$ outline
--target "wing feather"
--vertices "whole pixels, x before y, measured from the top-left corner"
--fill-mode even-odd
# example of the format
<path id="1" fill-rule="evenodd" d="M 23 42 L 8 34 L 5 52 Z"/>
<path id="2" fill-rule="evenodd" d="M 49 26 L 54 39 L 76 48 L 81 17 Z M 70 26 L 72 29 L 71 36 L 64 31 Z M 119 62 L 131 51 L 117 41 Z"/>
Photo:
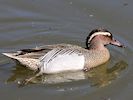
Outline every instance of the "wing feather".
<path id="1" fill-rule="evenodd" d="M 84 57 L 81 51 L 77 49 L 65 48 L 66 49 L 61 48 L 58 48 L 54 49 L 49 52 L 40 59 L 40 68 L 41 72 L 48 73 L 53 73 L 62 71 L 71 70 L 79 70 L 79 69 L 81 70 L 84 66 Z"/>

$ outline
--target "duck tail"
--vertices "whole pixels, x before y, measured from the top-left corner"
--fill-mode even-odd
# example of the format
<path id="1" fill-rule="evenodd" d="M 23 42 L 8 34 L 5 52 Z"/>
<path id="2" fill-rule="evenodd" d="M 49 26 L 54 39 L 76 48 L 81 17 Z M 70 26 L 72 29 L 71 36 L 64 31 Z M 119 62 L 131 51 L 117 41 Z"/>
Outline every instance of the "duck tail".
<path id="1" fill-rule="evenodd" d="M 10 58 L 15 59 L 17 60 L 18 58 L 16 55 L 16 53 L 1 53 L 4 55 Z"/>

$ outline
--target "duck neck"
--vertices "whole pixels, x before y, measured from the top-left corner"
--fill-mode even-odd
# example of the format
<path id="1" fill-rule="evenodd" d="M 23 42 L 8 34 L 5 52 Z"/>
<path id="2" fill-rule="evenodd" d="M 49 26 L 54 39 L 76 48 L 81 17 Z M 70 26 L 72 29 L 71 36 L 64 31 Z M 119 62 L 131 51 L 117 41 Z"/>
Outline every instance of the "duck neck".
<path id="1" fill-rule="evenodd" d="M 98 40 L 94 40 L 96 41 L 91 41 L 90 46 L 87 48 L 91 50 L 91 49 L 94 50 L 101 50 L 105 49 L 105 48 L 104 44 L 100 41 Z"/>

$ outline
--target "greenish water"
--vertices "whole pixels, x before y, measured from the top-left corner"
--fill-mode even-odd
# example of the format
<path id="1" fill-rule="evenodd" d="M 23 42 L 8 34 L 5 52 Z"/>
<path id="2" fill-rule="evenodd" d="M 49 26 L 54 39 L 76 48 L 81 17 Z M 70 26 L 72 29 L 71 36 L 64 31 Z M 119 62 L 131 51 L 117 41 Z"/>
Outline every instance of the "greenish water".
<path id="1" fill-rule="evenodd" d="M 84 47 L 86 37 L 93 28 L 103 27 L 111 31 L 115 38 L 116 38 L 125 44 L 126 48 L 123 49 L 112 46 L 107 46 L 110 50 L 111 55 L 111 59 L 105 64 L 93 69 L 89 72 L 85 73 L 81 72 L 71 73 L 62 73 L 55 75 L 47 75 L 44 77 L 40 77 L 33 81 L 36 84 L 29 84 L 23 87 L 18 86 L 17 82 L 22 80 L 28 77 L 35 75 L 35 72 L 15 63 L 14 61 L 0 54 L 0 97 L 5 100 L 34 100 L 38 99 L 41 100 L 45 99 L 64 100 L 70 100 L 72 99 L 83 100 L 132 100 L 133 98 L 132 94 L 133 92 L 133 61 L 133 43 L 132 45 L 133 37 L 133 32 L 132 28 L 133 24 L 133 13 L 131 13 L 133 8 L 133 1 L 129 0 L 126 1 L 122 0 L 115 1 L 115 0 L 110 1 L 104 0 L 97 1 L 95 0 L 37 0 L 1 0 L 0 3 L 0 53 L 18 50 L 24 48 L 30 48 L 38 46 L 47 44 L 66 43 L 76 44 Z M 48 81 L 44 81 L 45 78 Z"/>

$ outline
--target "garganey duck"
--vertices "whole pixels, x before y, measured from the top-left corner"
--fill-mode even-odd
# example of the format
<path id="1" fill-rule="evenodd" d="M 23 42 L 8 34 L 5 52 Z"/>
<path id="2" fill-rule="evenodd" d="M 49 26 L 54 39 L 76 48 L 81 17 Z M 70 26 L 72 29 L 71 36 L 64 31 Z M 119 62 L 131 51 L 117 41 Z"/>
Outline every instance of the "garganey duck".
<path id="1" fill-rule="evenodd" d="M 65 71 L 71 71 L 82 70 L 87 71 L 92 68 L 102 64 L 108 61 L 110 57 L 110 54 L 108 50 L 105 46 L 109 44 L 111 44 L 120 47 L 124 47 L 120 42 L 114 39 L 112 34 L 108 30 L 99 28 L 101 29 L 96 29 L 92 30 L 86 39 L 86 48 L 83 48 L 79 46 L 75 45 L 67 44 L 63 44 L 47 45 L 31 49 L 25 49 L 18 51 L 15 53 L 2 53 L 5 55 L 19 62 L 23 65 L 24 65 L 33 70 L 38 70 L 39 68 L 40 73 L 44 73 L 49 74 L 57 73 Z"/>

